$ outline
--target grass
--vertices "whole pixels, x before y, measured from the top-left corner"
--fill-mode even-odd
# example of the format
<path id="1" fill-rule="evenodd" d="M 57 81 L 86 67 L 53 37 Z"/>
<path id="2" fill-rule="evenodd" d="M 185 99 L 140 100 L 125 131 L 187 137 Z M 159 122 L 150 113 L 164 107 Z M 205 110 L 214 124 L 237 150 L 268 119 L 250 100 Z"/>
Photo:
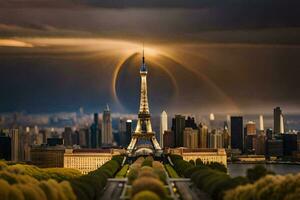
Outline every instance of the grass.
<path id="1" fill-rule="evenodd" d="M 170 178 L 180 178 L 180 177 L 174 169 L 170 164 L 165 164 L 166 171 L 168 172 Z"/>
<path id="2" fill-rule="evenodd" d="M 125 178 L 126 177 L 129 166 L 127 163 L 126 165 L 124 165 L 120 171 L 116 174 L 115 178 Z"/>

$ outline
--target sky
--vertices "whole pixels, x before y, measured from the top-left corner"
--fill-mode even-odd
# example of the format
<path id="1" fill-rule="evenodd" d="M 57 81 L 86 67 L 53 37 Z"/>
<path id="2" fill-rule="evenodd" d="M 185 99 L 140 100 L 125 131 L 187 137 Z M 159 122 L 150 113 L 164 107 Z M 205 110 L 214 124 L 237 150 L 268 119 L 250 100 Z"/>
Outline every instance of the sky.
<path id="1" fill-rule="evenodd" d="M 163 109 L 170 113 L 270 113 L 275 106 L 281 106 L 285 112 L 299 113 L 300 86 L 299 82 L 300 66 L 300 2 L 296 0 L 167 0 L 101 0 L 0 0 L 0 113 L 22 111 L 30 113 L 65 112 L 78 110 L 82 106 L 89 112 L 102 111 L 108 103 L 114 113 L 137 113 L 139 103 L 139 72 L 143 42 L 145 47 L 146 63 L 149 69 L 148 82 L 150 109 L 151 113 L 160 113 Z"/>

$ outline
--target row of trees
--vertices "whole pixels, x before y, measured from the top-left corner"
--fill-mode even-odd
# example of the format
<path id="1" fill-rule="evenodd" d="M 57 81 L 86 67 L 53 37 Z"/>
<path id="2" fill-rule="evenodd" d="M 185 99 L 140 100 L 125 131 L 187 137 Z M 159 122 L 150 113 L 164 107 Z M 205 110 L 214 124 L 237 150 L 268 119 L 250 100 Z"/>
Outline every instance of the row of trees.
<path id="1" fill-rule="evenodd" d="M 89 174 L 78 177 L 71 180 L 70 181 L 72 187 L 74 192 L 77 197 L 78 200 L 86 200 L 99 199 L 102 194 L 103 188 L 105 187 L 108 178 L 113 178 L 114 176 L 119 170 L 121 166 L 124 157 L 122 156 L 113 156 L 112 160 L 109 161 L 96 170 L 89 173 Z"/>
<path id="2" fill-rule="evenodd" d="M 223 200 L 241 200 L 239 199 L 246 200 L 264 200 L 268 199 L 275 200 L 296 200 L 300 199 L 300 174 L 295 175 L 288 175 L 284 176 L 278 175 L 268 175 L 260 179 L 254 183 L 241 186 L 227 192 Z"/>
<path id="3" fill-rule="evenodd" d="M 224 195 L 227 190 L 237 187 L 239 185 L 247 184 L 248 182 L 247 178 L 239 177 L 232 178 L 225 172 L 227 171 L 225 166 L 221 164 L 217 163 L 204 164 L 201 160 L 198 160 L 194 163 L 183 160 L 182 156 L 176 155 L 169 155 L 174 165 L 174 169 L 176 170 L 178 174 L 184 177 L 190 178 L 197 187 L 202 190 L 208 193 L 213 199 L 218 200 L 222 200 Z"/>
<path id="4" fill-rule="evenodd" d="M 166 187 L 164 186 L 167 182 L 167 175 L 163 165 L 159 161 L 154 161 L 152 157 L 147 157 L 145 160 L 143 157 L 139 157 L 131 166 L 128 175 L 128 184 L 132 185 L 131 193 L 130 195 L 133 200 L 145 200 L 149 199 L 153 200 L 166 199 L 168 198 L 168 193 Z"/>
<path id="5" fill-rule="evenodd" d="M 40 176 L 39 175 L 40 179 L 35 178 L 34 170 L 40 170 L 35 167 L 26 165 L 24 167 L 21 165 L 11 165 L 9 166 L 4 163 L 6 162 L 0 162 L 0 194 L 1 200 L 62 200 L 76 200 L 76 197 L 69 182 L 67 181 L 61 181 L 59 182 L 53 179 L 49 179 L 48 176 Z M 52 176 L 51 171 L 50 174 L 49 176 Z M 69 177 L 68 175 L 63 177 Z M 59 174 L 62 175 L 62 173 Z"/>

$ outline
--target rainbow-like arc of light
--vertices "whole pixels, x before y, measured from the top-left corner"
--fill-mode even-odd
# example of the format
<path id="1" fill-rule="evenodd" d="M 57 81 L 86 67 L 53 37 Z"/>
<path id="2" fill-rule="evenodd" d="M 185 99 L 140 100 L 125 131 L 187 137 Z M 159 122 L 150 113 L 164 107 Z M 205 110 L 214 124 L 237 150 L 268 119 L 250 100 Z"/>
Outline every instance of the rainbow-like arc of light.
<path id="1" fill-rule="evenodd" d="M 124 40 L 93 38 L 86 39 L 84 38 L 18 38 L 17 37 L 18 41 L 25 42 L 32 48 L 46 48 L 51 46 L 54 47 L 66 47 L 64 48 L 59 48 L 58 51 L 72 52 L 73 51 L 84 51 L 92 53 L 92 52 L 100 55 L 99 51 L 100 52 L 108 55 L 104 52 L 111 52 L 108 54 L 113 54 L 114 49 L 117 55 L 121 49 L 121 58 L 114 67 L 112 77 L 111 88 L 111 92 L 115 102 L 121 107 L 123 107 L 118 97 L 116 90 L 116 84 L 118 77 L 120 71 L 127 60 L 133 55 L 141 52 L 141 45 L 135 42 L 128 41 Z M 155 56 L 163 57 L 172 61 L 176 63 L 180 66 L 192 73 L 203 80 L 207 84 L 214 89 L 214 91 L 236 110 L 238 109 L 234 101 L 227 95 L 208 77 L 204 74 L 200 72 L 197 68 L 189 63 L 185 60 L 179 58 L 173 48 L 167 45 L 163 46 L 164 45 L 151 46 L 147 45 L 145 49 L 147 56 L 147 60 L 149 60 L 164 71 L 170 78 L 175 89 L 176 95 L 179 91 L 178 86 L 176 79 L 174 75 L 168 67 L 156 60 Z M 179 46 L 176 48 L 180 48 Z"/>

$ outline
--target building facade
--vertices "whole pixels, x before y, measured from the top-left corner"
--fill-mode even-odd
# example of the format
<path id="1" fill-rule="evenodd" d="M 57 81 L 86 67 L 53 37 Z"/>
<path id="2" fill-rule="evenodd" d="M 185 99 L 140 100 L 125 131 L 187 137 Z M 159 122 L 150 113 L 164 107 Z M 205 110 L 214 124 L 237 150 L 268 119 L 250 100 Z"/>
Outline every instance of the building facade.
<path id="1" fill-rule="evenodd" d="M 66 149 L 66 150 L 64 154 L 64 168 L 70 168 L 79 170 L 82 174 L 86 174 L 90 172 L 95 170 L 111 159 L 113 155 L 119 155 L 126 152 L 124 151 L 126 150 L 103 149 Z"/>
<path id="2" fill-rule="evenodd" d="M 183 159 L 187 161 L 192 160 L 196 161 L 196 159 L 200 159 L 205 163 L 213 162 L 217 162 L 227 166 L 227 155 L 225 149 L 221 148 L 222 149 L 202 149 L 198 148 L 194 149 L 186 148 L 177 148 L 173 149 L 169 149 L 168 152 L 168 153 L 180 155 L 184 158 Z"/>

